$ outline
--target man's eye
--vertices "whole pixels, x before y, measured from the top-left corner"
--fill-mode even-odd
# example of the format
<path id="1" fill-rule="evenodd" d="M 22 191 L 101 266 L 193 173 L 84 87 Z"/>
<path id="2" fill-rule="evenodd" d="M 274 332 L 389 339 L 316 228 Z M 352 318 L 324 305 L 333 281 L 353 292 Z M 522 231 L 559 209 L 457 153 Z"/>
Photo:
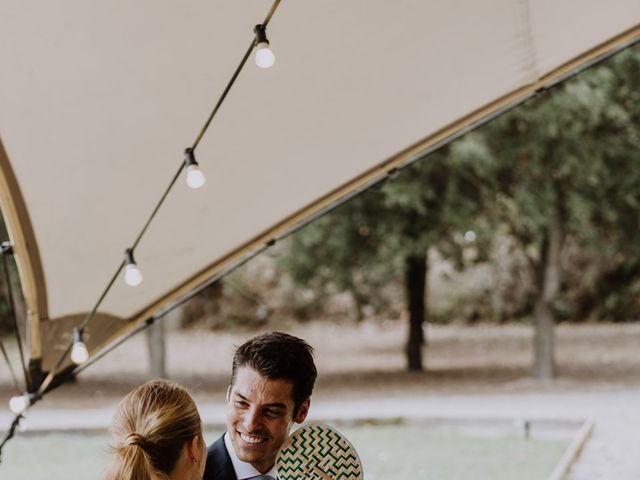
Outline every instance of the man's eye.
<path id="1" fill-rule="evenodd" d="M 276 418 L 280 416 L 281 415 L 281 411 L 267 410 L 265 413 L 266 416 L 272 418 Z"/>
<path id="2" fill-rule="evenodd" d="M 246 408 L 248 405 L 248 403 L 244 401 L 237 400 L 235 403 L 236 406 L 242 408 Z"/>

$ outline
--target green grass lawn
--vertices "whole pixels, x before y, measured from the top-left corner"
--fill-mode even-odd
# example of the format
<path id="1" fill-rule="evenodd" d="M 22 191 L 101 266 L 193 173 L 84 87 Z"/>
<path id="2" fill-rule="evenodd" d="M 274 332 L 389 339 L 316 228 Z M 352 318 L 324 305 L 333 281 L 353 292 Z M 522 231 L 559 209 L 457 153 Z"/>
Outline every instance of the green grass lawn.
<path id="1" fill-rule="evenodd" d="M 537 439 L 525 440 L 523 436 L 492 436 L 428 429 L 417 426 L 371 426 L 345 429 L 340 429 L 360 453 L 366 480 L 408 480 L 412 479 L 437 480 L 546 480 L 559 460 L 571 440 L 547 440 Z"/>
<path id="2" fill-rule="evenodd" d="M 342 432 L 358 450 L 364 467 L 365 480 L 409 480 L 414 478 L 424 480 L 507 480 L 543 480 L 547 478 L 560 458 L 569 440 L 526 439 L 514 436 L 480 435 L 429 429 L 418 426 L 383 425 L 340 428 Z M 0 478 L 15 480 L 70 480 L 99 479 L 109 460 L 107 435 L 87 434 L 49 434 L 36 436 L 32 434 L 16 437 L 5 446 L 0 467 Z M 205 436 L 207 443 L 214 441 L 221 433 L 209 431 Z"/>

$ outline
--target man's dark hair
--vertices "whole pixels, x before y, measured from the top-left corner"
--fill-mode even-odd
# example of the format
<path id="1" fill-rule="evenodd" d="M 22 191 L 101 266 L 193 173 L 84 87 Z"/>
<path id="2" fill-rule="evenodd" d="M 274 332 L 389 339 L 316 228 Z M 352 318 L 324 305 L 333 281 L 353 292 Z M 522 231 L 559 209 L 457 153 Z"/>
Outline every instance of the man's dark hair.
<path id="1" fill-rule="evenodd" d="M 270 379 L 284 379 L 293 383 L 293 398 L 295 406 L 294 417 L 302 403 L 311 396 L 317 375 L 317 371 L 313 357 L 313 348 L 305 341 L 289 334 L 278 332 L 272 332 L 255 336 L 237 348 L 234 355 L 231 378 L 231 385 L 234 384 L 237 372 L 240 367 L 248 366 L 264 377 Z"/>

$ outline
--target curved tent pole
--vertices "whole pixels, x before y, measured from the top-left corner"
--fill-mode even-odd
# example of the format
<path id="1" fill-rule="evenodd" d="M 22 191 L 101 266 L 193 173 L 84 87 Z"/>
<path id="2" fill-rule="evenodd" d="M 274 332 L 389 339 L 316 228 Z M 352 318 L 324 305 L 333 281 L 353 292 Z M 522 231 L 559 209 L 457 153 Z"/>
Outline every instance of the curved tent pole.
<path id="1" fill-rule="evenodd" d="M 0 140 L 0 205 L 12 248 L 13 255 L 17 268 L 27 313 L 26 326 L 26 342 L 28 350 L 28 372 L 34 386 L 42 376 L 41 367 L 42 350 L 40 332 L 40 323 L 48 318 L 48 306 L 47 293 L 42 264 L 38 247 L 31 221 L 23 196 L 7 155 L 1 137 Z"/>

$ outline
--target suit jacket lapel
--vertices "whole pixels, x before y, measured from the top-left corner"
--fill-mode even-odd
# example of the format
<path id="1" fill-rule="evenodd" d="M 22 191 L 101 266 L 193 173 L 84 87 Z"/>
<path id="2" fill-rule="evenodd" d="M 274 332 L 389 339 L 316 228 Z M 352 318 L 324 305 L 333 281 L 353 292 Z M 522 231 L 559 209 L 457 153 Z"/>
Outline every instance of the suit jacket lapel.
<path id="1" fill-rule="evenodd" d="M 207 458 L 203 480 L 237 480 L 231 459 L 226 449 L 224 441 L 224 434 L 209 446 Z"/>

